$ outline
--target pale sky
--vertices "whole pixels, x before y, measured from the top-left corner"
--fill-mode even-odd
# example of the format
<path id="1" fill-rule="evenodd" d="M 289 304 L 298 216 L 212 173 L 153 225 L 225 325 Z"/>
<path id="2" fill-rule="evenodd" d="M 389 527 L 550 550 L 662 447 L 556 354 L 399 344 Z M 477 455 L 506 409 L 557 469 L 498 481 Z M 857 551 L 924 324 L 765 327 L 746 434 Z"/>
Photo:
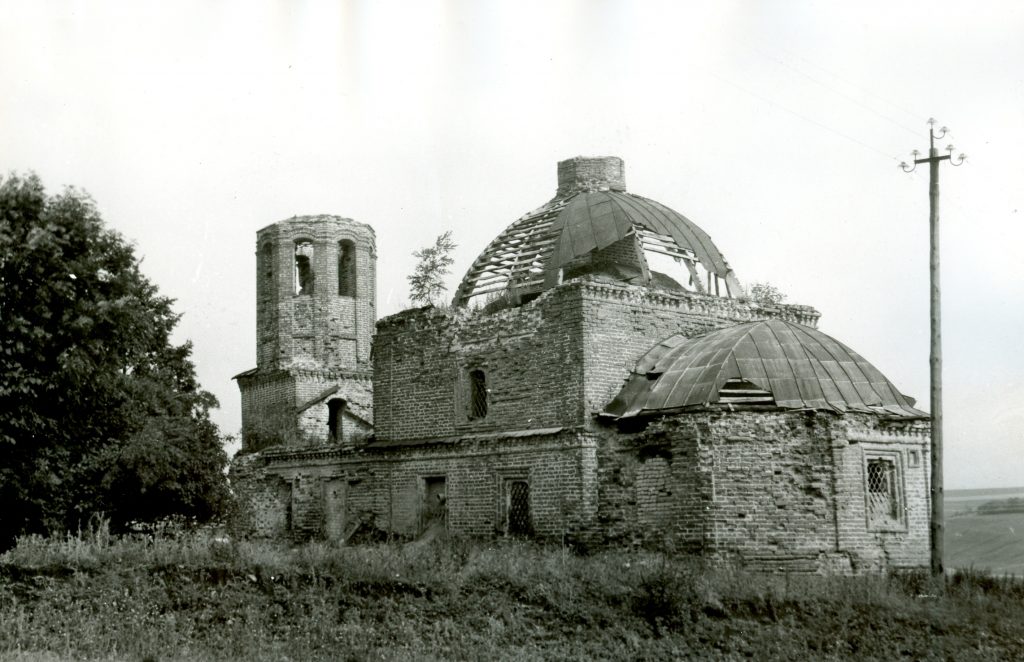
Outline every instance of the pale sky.
<path id="1" fill-rule="evenodd" d="M 60 2 L 0 0 L 0 172 L 36 170 L 52 193 L 73 184 L 94 196 L 107 224 L 135 243 L 146 273 L 184 314 L 177 340 L 192 339 L 200 381 L 222 402 L 215 419 L 225 433 L 238 434 L 241 402 L 232 375 L 255 366 L 255 231 L 294 214 L 339 214 L 374 226 L 378 240 L 379 311 L 384 316 L 405 308 L 413 252 L 450 228 L 458 244 L 451 290 L 476 256 L 508 223 L 552 198 L 556 187 L 556 161 L 578 155 L 618 155 L 625 160 L 628 189 L 674 208 L 708 231 L 743 283 L 767 281 L 822 312 L 820 328 L 862 354 L 925 409 L 928 403 L 928 170 L 906 175 L 896 167 L 914 149 L 927 150 L 927 118 L 953 129 L 945 140 L 970 156 L 963 168 L 942 167 L 942 235 L 947 489 L 1024 485 L 1024 228 L 1024 4 L 1017 2 L 753 2 L 528 1 L 400 2 Z"/>

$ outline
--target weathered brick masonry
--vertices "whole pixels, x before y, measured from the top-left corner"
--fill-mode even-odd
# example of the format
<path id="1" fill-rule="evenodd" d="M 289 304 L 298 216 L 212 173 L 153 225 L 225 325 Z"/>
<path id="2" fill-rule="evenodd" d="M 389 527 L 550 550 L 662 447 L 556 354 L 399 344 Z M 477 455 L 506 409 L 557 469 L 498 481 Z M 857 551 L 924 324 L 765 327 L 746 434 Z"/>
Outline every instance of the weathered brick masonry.
<path id="1" fill-rule="evenodd" d="M 693 336 L 744 321 L 777 318 L 815 325 L 819 314 L 810 307 L 793 305 L 767 306 L 698 294 L 662 291 L 640 286 L 602 282 L 586 277 L 567 283 L 522 306 L 492 313 L 474 312 L 445 313 L 433 308 L 410 310 L 380 321 L 375 341 L 374 384 L 377 438 L 388 441 L 450 436 L 466 430 L 520 430 L 559 426 L 594 426 L 592 414 L 599 411 L 613 398 L 639 357 L 660 339 L 678 332 Z M 483 420 L 469 420 L 465 391 L 465 374 L 476 368 L 484 369 L 489 393 L 489 412 Z"/>
<path id="2" fill-rule="evenodd" d="M 820 412 L 716 411 L 669 416 L 640 433 L 606 435 L 599 444 L 600 490 L 598 525 L 610 541 L 625 544 L 658 544 L 751 566 L 804 571 L 856 571 L 918 566 L 928 559 L 928 500 L 927 423 L 881 420 L 869 415 L 839 415 Z M 903 469 L 901 490 L 906 496 L 902 512 L 885 530 L 871 530 L 865 500 L 866 458 L 879 452 L 894 455 Z"/>
<path id="3" fill-rule="evenodd" d="M 320 442 L 329 424 L 331 398 L 345 403 L 337 415 L 344 419 L 338 429 L 348 441 L 369 434 L 372 425 L 371 342 L 376 317 L 375 306 L 376 250 L 374 232 L 369 226 L 335 216 L 300 216 L 268 226 L 257 233 L 257 368 L 236 376 L 242 395 L 243 449 L 249 451 L 278 443 L 308 445 Z"/>
<path id="4" fill-rule="evenodd" d="M 580 433 L 555 428 L 511 438 L 492 434 L 476 434 L 412 446 L 394 446 L 345 451 L 338 449 L 272 450 L 248 457 L 244 475 L 233 473 L 233 479 L 243 484 L 244 500 L 253 506 L 246 509 L 243 527 L 259 535 L 276 537 L 344 539 L 362 524 L 406 539 L 419 535 L 427 526 L 423 516 L 430 507 L 425 490 L 430 479 L 444 478 L 448 530 L 461 535 L 488 536 L 503 533 L 506 508 L 504 501 L 509 480 L 526 480 L 530 487 L 532 533 L 543 537 L 584 536 L 596 510 L 592 480 L 596 463 L 596 440 Z"/>
<path id="5" fill-rule="evenodd" d="M 375 252 L 372 228 L 339 217 L 300 217 L 266 227 L 257 235 L 258 368 L 239 375 L 246 440 L 232 467 L 232 481 L 241 503 L 238 529 L 259 536 L 344 540 L 365 531 L 406 540 L 440 528 L 451 535 L 482 536 L 518 534 L 596 544 L 665 547 L 755 568 L 850 572 L 928 564 L 928 423 L 874 368 L 835 359 L 846 348 L 816 331 L 819 313 L 809 306 L 760 304 L 736 297 L 738 281 L 708 237 L 688 220 L 652 201 L 627 194 L 621 158 L 576 158 L 560 163 L 557 198 L 511 225 L 471 267 L 449 312 L 432 307 L 405 311 L 375 323 Z M 628 404 L 648 387 L 655 396 L 665 369 L 714 390 L 699 405 L 609 410 L 614 398 Z M 765 326 L 780 336 L 751 379 L 725 379 L 709 356 L 733 366 L 751 359 L 727 342 L 742 329 Z M 636 372 L 641 361 L 720 335 L 718 352 L 653 372 Z M 649 271 L 645 254 L 663 252 L 688 268 L 679 279 Z M 480 308 L 465 304 L 504 278 L 504 298 Z M 544 263 L 557 250 L 558 268 Z"/>

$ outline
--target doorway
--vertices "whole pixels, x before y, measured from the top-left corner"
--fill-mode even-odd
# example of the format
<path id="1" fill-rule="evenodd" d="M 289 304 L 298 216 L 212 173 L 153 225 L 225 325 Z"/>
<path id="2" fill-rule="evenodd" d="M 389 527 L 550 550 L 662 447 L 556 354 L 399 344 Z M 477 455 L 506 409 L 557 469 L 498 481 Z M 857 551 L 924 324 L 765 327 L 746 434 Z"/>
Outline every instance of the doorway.
<path id="1" fill-rule="evenodd" d="M 441 530 L 446 529 L 447 519 L 447 509 L 446 476 L 428 477 L 423 479 L 423 501 L 421 509 L 421 533 L 433 528 Z"/>

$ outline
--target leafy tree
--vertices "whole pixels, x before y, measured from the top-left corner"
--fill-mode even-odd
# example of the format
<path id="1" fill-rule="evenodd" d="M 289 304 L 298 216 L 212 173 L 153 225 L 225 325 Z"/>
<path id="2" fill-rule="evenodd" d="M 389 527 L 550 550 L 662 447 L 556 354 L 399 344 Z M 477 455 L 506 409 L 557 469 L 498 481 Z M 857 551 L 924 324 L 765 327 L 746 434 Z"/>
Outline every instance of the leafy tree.
<path id="1" fill-rule="evenodd" d="M 410 284 L 410 299 L 413 305 L 436 304 L 446 289 L 443 278 L 451 272 L 449 268 L 454 262 L 451 253 L 456 247 L 450 230 L 438 236 L 433 246 L 412 252 L 413 256 L 419 259 L 413 273 L 407 277 Z"/>
<path id="2" fill-rule="evenodd" d="M 104 512 L 116 529 L 136 520 L 150 520 L 174 514 L 207 519 L 224 509 L 228 494 L 223 469 L 227 461 L 220 436 L 209 415 L 217 400 L 197 384 L 189 343 L 175 347 L 169 339 L 179 317 L 172 309 L 173 300 L 159 295 L 156 287 L 142 275 L 132 247 L 116 232 L 106 229 L 89 196 L 72 188 L 49 197 L 36 175 L 0 177 L 0 550 L 19 534 L 73 529 L 94 513 Z"/>
<path id="3" fill-rule="evenodd" d="M 752 284 L 749 288 L 748 295 L 751 300 L 758 303 L 766 305 L 776 305 L 784 302 L 787 297 L 781 290 L 767 282 L 758 282 Z"/>

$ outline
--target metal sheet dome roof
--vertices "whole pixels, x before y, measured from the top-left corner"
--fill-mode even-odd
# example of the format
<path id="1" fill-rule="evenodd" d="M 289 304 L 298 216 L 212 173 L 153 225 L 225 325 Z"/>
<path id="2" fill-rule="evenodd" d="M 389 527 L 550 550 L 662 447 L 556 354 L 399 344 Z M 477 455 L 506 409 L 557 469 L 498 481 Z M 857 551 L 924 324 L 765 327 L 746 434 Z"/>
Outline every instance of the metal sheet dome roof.
<path id="1" fill-rule="evenodd" d="M 864 412 L 897 417 L 927 417 L 926 413 L 914 408 L 914 401 L 900 393 L 884 375 L 853 350 L 818 330 L 792 322 L 770 320 L 739 324 L 691 340 L 677 334 L 659 343 L 640 359 L 624 387 L 603 413 L 616 419 L 677 411 L 717 404 L 744 404 L 771 405 L 782 408 Z"/>
<path id="2" fill-rule="evenodd" d="M 566 268 L 631 237 L 641 261 L 645 251 L 666 255 L 684 264 L 689 272 L 691 284 L 696 291 L 736 296 L 740 293 L 740 284 L 722 254 L 704 231 L 683 215 L 657 202 L 625 191 L 623 161 L 616 157 L 577 157 L 559 163 L 559 187 L 555 199 L 518 219 L 494 239 L 469 268 L 455 296 L 455 306 L 465 305 L 473 296 L 504 290 L 520 295 L 534 294 L 558 285 Z M 647 263 L 643 260 L 642 267 L 648 280 Z M 719 288 L 719 279 L 724 282 L 724 288 Z"/>

